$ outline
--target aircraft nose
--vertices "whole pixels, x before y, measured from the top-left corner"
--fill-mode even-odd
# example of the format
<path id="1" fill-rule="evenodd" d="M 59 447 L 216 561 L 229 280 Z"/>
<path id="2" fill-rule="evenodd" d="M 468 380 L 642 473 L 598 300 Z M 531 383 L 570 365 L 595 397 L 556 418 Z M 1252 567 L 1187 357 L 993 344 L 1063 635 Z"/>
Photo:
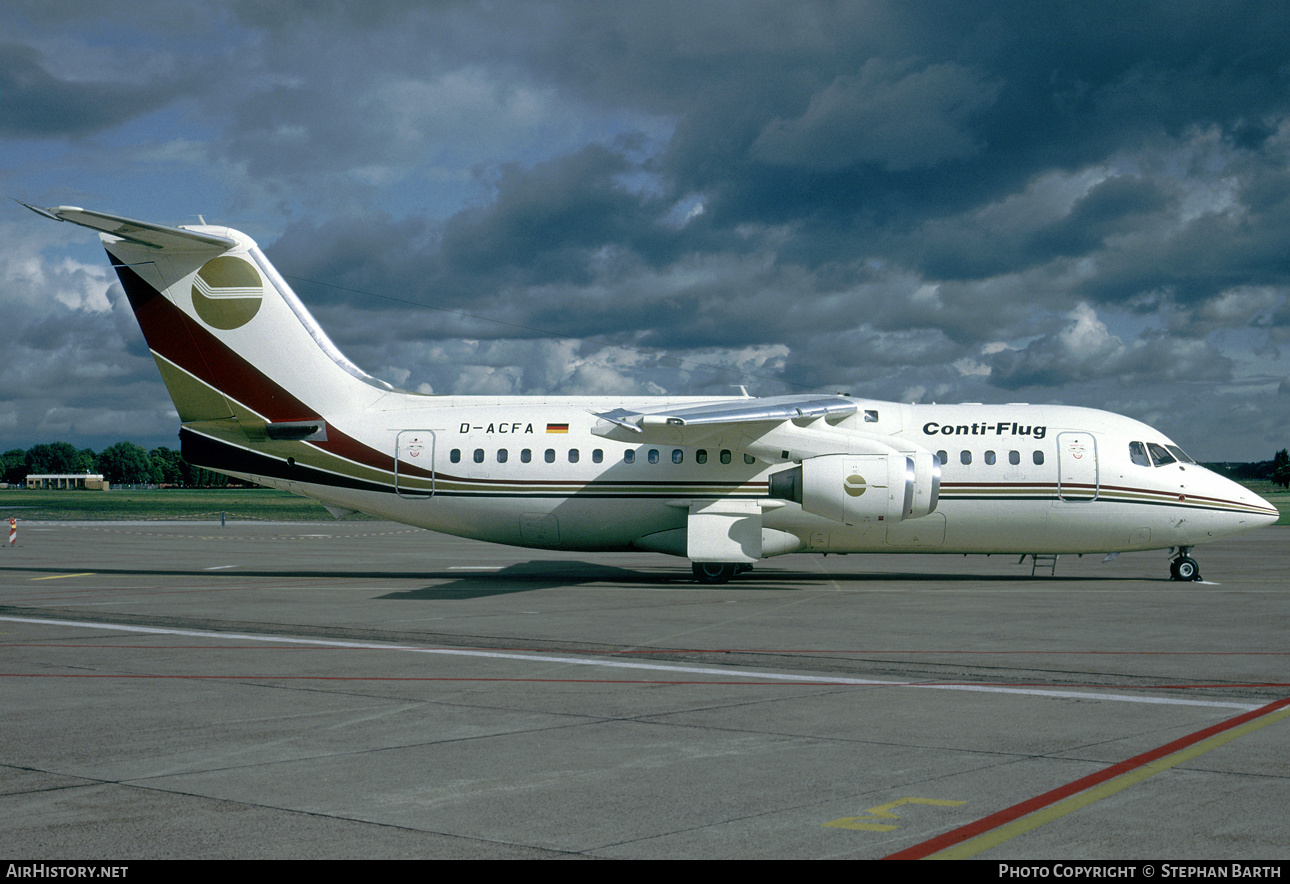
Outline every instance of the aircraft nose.
<path id="1" fill-rule="evenodd" d="M 1277 506 L 1237 482 L 1231 482 L 1232 497 L 1241 504 L 1241 513 L 1250 528 L 1265 527 L 1276 523 L 1281 516 Z"/>
<path id="2" fill-rule="evenodd" d="M 1269 526 L 1276 523 L 1280 517 L 1280 513 L 1278 509 L 1275 505 L 1253 492 L 1249 492 L 1253 504 L 1266 512 L 1255 516 L 1255 523 L 1260 527 Z"/>

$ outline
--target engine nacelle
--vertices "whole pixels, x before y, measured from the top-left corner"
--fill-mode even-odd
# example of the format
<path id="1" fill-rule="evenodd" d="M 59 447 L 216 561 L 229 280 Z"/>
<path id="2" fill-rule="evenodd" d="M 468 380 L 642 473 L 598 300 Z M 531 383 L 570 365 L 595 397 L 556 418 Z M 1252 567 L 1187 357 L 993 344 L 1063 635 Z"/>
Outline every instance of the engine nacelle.
<path id="1" fill-rule="evenodd" d="M 893 449 L 887 454 L 832 454 L 807 459 L 797 466 L 770 476 L 770 497 L 797 502 L 807 512 L 850 525 L 869 520 L 899 521 L 924 516 L 935 510 L 939 496 L 940 462 L 931 452 L 900 452 Z"/>

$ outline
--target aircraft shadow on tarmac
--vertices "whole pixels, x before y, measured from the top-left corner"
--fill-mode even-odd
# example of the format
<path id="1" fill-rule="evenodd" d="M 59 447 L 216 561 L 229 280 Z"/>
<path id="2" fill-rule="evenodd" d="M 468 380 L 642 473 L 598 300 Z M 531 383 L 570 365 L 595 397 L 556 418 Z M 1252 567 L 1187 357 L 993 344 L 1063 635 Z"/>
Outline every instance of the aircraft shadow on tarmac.
<path id="1" fill-rule="evenodd" d="M 871 572 L 833 573 L 786 571 L 750 571 L 725 584 L 715 585 L 699 583 L 690 573 L 679 570 L 672 574 L 619 568 L 596 563 L 540 560 L 514 564 L 497 570 L 480 573 L 444 575 L 454 577 L 450 582 L 381 596 L 387 599 L 465 599 L 549 589 L 566 588 L 588 584 L 667 585 L 673 588 L 707 592 L 744 591 L 777 591 L 813 588 L 822 583 L 845 582 L 849 583 L 884 582 L 928 583 L 940 585 L 985 581 L 1004 583 L 1044 581 L 1082 581 L 1125 580 L 1121 575 L 1032 577 L 1029 573 L 1012 575 L 953 574 L 904 572 Z"/>
<path id="2" fill-rule="evenodd" d="M 395 592 L 379 597 L 385 599 L 466 599 L 600 583 L 657 585 L 661 583 L 694 582 L 690 574 L 679 570 L 673 575 L 619 568 L 614 566 L 578 561 L 536 560 L 509 565 L 495 570 L 469 573 L 453 572 L 434 576 L 448 578 L 448 582 L 411 590 Z"/>
<path id="3" fill-rule="evenodd" d="M 290 569 L 231 569 L 215 572 L 168 568 L 97 568 L 92 572 L 100 576 L 175 577 L 206 577 L 217 580 L 237 578 L 343 580 L 412 580 L 445 581 L 415 589 L 397 591 L 373 597 L 394 600 L 461 600 L 594 584 L 659 586 L 698 591 L 778 591 L 815 588 L 818 584 L 891 582 L 922 583 L 952 589 L 954 584 L 985 581 L 995 583 L 1053 582 L 1058 583 L 1146 579 L 1123 575 L 1055 575 L 956 573 L 901 571 L 821 571 L 752 570 L 723 585 L 700 584 L 688 570 L 647 569 L 637 570 L 575 560 L 532 560 L 485 571 L 438 571 Z M 68 567 L 0 567 L 0 573 L 65 574 Z"/>

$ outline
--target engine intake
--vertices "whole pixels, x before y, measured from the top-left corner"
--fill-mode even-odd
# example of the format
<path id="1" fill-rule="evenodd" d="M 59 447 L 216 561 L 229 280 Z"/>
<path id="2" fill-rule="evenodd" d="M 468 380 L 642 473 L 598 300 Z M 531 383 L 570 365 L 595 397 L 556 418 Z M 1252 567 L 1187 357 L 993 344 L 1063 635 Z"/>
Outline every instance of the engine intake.
<path id="1" fill-rule="evenodd" d="M 938 502 L 940 482 L 940 463 L 935 455 L 924 451 L 908 453 L 893 450 L 886 454 L 831 454 L 806 459 L 800 465 L 771 475 L 769 482 L 770 497 L 797 502 L 807 512 L 850 525 L 873 519 L 894 522 L 924 516 L 934 511 Z"/>

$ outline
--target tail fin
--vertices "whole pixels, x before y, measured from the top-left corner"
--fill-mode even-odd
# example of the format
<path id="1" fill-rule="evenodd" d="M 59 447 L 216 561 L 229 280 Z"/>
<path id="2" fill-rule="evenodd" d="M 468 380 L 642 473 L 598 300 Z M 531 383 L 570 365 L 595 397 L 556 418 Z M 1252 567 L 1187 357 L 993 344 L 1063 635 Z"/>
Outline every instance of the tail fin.
<path id="1" fill-rule="evenodd" d="M 274 456 L 284 443 L 327 440 L 326 415 L 358 412 L 394 389 L 364 373 L 341 354 L 250 237 L 230 228 L 207 226 L 166 227 L 72 207 L 41 208 L 27 206 L 44 216 L 98 230 L 186 431 L 205 437 L 195 447 L 224 449 L 223 463 L 209 463 L 206 456 L 192 462 L 239 474 L 247 471 L 228 462 L 228 447 Z"/>

